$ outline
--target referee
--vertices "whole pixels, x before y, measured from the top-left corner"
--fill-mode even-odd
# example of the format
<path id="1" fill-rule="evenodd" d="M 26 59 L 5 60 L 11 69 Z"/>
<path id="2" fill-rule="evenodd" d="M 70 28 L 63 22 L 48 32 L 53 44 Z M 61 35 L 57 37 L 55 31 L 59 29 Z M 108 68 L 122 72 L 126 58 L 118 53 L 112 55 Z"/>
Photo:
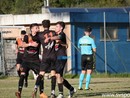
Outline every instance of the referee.
<path id="1" fill-rule="evenodd" d="M 79 88 L 77 89 L 82 90 L 82 86 L 85 75 L 86 74 L 87 74 L 86 77 L 86 84 L 85 89 L 88 90 L 89 90 L 89 86 L 91 78 L 91 74 L 93 69 L 93 52 L 96 52 L 96 46 L 94 40 L 90 37 L 91 31 L 92 33 L 92 29 L 89 25 L 85 30 L 85 32 L 84 30 L 85 35 L 79 39 L 78 44 L 78 48 L 80 48 L 81 52 L 81 66 L 82 70 L 79 78 Z"/>

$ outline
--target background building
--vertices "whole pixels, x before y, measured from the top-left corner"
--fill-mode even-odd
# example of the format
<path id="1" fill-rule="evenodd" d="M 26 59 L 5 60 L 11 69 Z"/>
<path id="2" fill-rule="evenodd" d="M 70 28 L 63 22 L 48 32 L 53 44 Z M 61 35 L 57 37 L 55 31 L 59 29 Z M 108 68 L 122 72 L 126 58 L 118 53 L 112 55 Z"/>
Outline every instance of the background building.
<path id="1" fill-rule="evenodd" d="M 71 73 L 71 72 L 75 74 L 80 73 L 81 68 L 80 67 L 80 56 L 81 56 L 77 49 L 76 50 L 75 45 L 77 48 L 78 39 L 83 36 L 84 28 L 89 25 L 92 26 L 93 30 L 92 35 L 96 43 L 97 48 L 96 61 L 96 71 L 98 72 L 121 73 L 126 73 L 130 72 L 130 65 L 129 67 L 130 62 L 129 57 L 130 59 L 130 52 L 129 54 L 130 47 L 129 43 L 130 39 L 130 12 L 129 14 L 130 8 L 97 8 L 99 9 L 91 8 L 50 8 L 44 9 L 43 7 L 43 13 L 41 14 L 37 14 L 17 15 L 0 15 L 0 25 L 3 26 L 23 26 L 25 27 L 20 29 L 25 29 L 28 33 L 29 31 L 29 25 L 32 23 L 38 23 L 41 25 L 41 21 L 45 19 L 50 19 L 51 23 L 51 29 L 54 29 L 55 23 L 58 21 L 64 21 L 66 24 L 65 32 L 67 35 L 67 39 L 69 46 L 68 50 L 67 48 L 69 58 L 68 59 L 67 67 L 67 71 Z M 9 40 L 14 41 L 16 36 L 19 36 L 20 32 L 20 30 L 18 31 L 13 31 L 12 35 L 2 33 L 4 36 L 4 40 Z M 4 50 L 6 46 L 6 44 L 5 43 L 4 46 Z M 6 66 L 11 66 L 11 63 Z M 43 30 L 41 26 L 40 29 Z M 5 31 L 1 29 L 2 32 Z M 7 59 L 4 60 L 7 62 Z M 13 64 L 12 66 L 14 66 L 14 62 Z M 10 31 L 12 31 L 11 28 Z"/>

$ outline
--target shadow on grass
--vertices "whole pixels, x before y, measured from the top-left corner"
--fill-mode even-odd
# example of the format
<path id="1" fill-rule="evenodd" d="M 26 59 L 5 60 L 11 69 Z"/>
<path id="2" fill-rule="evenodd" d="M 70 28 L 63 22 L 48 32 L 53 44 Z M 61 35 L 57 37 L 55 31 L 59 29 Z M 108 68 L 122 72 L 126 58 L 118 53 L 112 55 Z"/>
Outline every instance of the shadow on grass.
<path id="1" fill-rule="evenodd" d="M 119 83 L 121 81 L 105 81 L 103 82 L 91 82 L 91 84 L 96 84 L 109 83 Z"/>

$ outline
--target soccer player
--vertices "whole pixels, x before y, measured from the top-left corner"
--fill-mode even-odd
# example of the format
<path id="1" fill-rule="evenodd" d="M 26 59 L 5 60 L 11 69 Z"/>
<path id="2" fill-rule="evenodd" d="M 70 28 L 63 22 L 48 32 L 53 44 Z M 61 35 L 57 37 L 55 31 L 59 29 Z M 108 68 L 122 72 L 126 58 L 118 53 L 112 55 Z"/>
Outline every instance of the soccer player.
<path id="1" fill-rule="evenodd" d="M 33 98 L 36 94 L 38 86 L 39 88 L 40 83 L 44 76 L 46 71 L 50 70 L 51 72 L 51 98 L 54 98 L 55 97 L 54 93 L 55 94 L 54 90 L 55 91 L 56 80 L 55 71 L 55 63 L 56 59 L 55 48 L 55 41 L 51 41 L 51 40 L 46 41 L 47 38 L 48 40 L 48 37 L 54 36 L 55 32 L 50 30 L 49 31 L 50 25 L 50 20 L 43 20 L 42 23 L 44 30 L 44 31 L 39 33 L 39 38 L 42 45 L 43 49 L 42 59 L 40 67 L 40 72 L 37 78 L 34 89 Z M 48 98 L 48 96 L 43 93 L 41 95 L 40 93 L 40 98 Z"/>
<path id="2" fill-rule="evenodd" d="M 21 46 L 25 47 L 25 51 L 24 53 L 22 65 L 20 69 L 21 71 L 21 73 L 18 85 L 18 91 L 14 94 L 18 97 L 16 98 L 21 98 L 22 89 L 23 87 L 24 79 L 26 75 L 26 74 L 30 69 L 33 70 L 37 75 L 39 72 L 40 66 L 39 51 L 40 47 L 40 43 L 37 34 L 38 36 L 37 32 L 39 31 L 39 27 L 37 23 L 33 23 L 35 24 L 31 24 L 30 27 L 31 34 L 28 34 L 30 35 L 24 37 L 23 45 Z M 42 89 L 43 89 L 42 85 L 43 86 L 42 84 L 40 88 L 40 93 L 44 92 L 43 91 Z"/>
<path id="3" fill-rule="evenodd" d="M 81 52 L 81 65 L 82 71 L 79 78 L 79 88 L 77 89 L 82 90 L 82 84 L 86 73 L 87 73 L 86 78 L 86 84 L 85 89 L 88 90 L 90 89 L 89 86 L 91 78 L 91 74 L 93 69 L 93 52 L 96 52 L 96 46 L 94 40 L 90 37 L 91 31 L 92 33 L 92 29 L 89 25 L 85 30 L 84 33 L 86 34 L 81 38 L 79 39 L 78 44 L 78 48 L 80 48 Z"/>
<path id="4" fill-rule="evenodd" d="M 22 63 L 23 56 L 25 48 L 23 47 L 22 47 L 24 36 L 26 36 L 26 31 L 24 30 L 21 31 L 21 36 L 16 38 L 16 51 L 17 55 L 16 62 L 16 68 L 19 78 L 20 76 L 20 72 L 21 74 L 20 67 Z M 26 73 L 25 81 L 24 86 L 27 87 L 28 85 L 27 79 L 28 77 L 28 73 Z"/>
<path id="5" fill-rule="evenodd" d="M 69 90 L 69 94 L 68 98 L 71 98 L 76 91 L 76 89 L 72 86 L 70 84 L 67 80 L 63 78 L 63 74 L 64 68 L 66 64 L 67 60 L 67 52 L 66 50 L 68 46 L 67 47 L 66 39 L 66 35 L 63 31 L 65 27 L 65 23 L 62 21 L 60 21 L 56 23 L 56 26 L 55 31 L 57 35 L 53 37 L 48 38 L 51 40 L 56 40 L 55 50 L 56 52 L 57 57 L 56 64 L 56 73 L 58 85 L 59 90 L 59 94 L 57 98 L 61 98 L 65 97 L 63 95 L 63 85 Z"/>

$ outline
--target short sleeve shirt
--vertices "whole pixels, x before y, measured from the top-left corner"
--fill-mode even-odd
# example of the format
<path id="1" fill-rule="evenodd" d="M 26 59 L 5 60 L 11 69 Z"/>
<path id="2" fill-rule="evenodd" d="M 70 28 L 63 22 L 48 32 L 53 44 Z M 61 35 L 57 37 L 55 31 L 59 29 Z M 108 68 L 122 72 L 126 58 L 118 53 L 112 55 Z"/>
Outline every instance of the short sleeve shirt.
<path id="1" fill-rule="evenodd" d="M 82 49 L 81 50 L 81 54 L 83 55 L 84 54 L 89 55 L 93 54 L 93 53 L 92 49 L 95 48 L 96 48 L 95 42 L 94 41 L 91 37 L 87 36 L 83 36 L 83 37 L 79 39 L 78 44 L 78 48 Z"/>

